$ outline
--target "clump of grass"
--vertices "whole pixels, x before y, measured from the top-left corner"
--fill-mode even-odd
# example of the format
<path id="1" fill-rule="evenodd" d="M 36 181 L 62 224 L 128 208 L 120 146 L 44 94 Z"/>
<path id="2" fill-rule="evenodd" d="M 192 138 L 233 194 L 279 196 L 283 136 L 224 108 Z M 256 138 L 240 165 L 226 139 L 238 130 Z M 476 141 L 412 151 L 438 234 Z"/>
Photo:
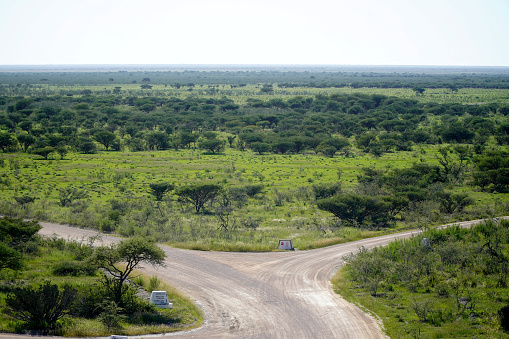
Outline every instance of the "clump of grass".
<path id="1" fill-rule="evenodd" d="M 147 288 L 148 292 L 151 292 L 158 289 L 161 283 L 161 281 L 157 276 L 154 276 L 150 277 L 148 286 Z"/>

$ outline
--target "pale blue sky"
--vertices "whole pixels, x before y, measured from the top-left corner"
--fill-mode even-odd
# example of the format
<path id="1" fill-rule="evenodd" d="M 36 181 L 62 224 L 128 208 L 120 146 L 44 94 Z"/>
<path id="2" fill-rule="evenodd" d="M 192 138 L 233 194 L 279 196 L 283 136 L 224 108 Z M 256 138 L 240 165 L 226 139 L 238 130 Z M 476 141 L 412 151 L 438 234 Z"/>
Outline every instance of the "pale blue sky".
<path id="1" fill-rule="evenodd" d="M 325 64 L 348 65 L 456 65 L 509 66 L 509 0 L 316 0 L 312 1 L 292 0 L 130 0 L 0 0 L 0 65 L 55 64 Z"/>

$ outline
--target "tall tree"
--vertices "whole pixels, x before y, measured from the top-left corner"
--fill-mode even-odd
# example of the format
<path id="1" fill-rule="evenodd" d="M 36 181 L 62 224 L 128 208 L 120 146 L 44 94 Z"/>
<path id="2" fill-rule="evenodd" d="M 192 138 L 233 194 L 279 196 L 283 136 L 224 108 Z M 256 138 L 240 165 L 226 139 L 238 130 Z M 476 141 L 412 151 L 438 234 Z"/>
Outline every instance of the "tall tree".
<path id="1" fill-rule="evenodd" d="M 109 131 L 100 131 L 94 134 L 94 138 L 95 140 L 105 146 L 106 150 L 108 150 L 111 145 L 115 140 L 116 138 L 115 134 Z"/>
<path id="2" fill-rule="evenodd" d="M 198 143 L 198 148 L 203 149 L 210 151 L 212 153 L 220 152 L 224 150 L 225 142 L 224 140 L 216 139 L 206 139 L 204 140 L 203 140 Z"/>
<path id="3" fill-rule="evenodd" d="M 204 207 L 205 203 L 213 199 L 221 192 L 222 188 L 220 185 L 212 184 L 193 184 L 195 185 L 183 186 L 178 188 L 175 193 L 181 201 L 189 203 L 193 205 L 198 214 Z"/>
<path id="4" fill-rule="evenodd" d="M 24 152 L 27 152 L 28 148 L 33 144 L 37 141 L 36 140 L 35 137 L 30 134 L 26 133 L 21 134 L 17 135 L 17 139 L 20 145 Z"/>
<path id="5" fill-rule="evenodd" d="M 56 151 L 57 150 L 53 147 L 47 146 L 45 147 L 33 149 L 31 153 L 42 156 L 43 158 L 47 160 L 50 154 Z"/>

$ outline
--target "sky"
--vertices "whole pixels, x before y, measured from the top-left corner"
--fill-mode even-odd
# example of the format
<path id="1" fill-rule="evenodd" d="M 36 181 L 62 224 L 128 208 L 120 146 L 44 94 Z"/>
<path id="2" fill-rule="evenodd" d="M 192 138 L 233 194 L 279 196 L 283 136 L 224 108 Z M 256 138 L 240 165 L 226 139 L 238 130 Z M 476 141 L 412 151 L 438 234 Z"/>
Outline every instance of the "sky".
<path id="1" fill-rule="evenodd" d="M 509 0 L 255 0 L 0 0 L 0 65 L 113 64 L 260 64 L 394 65 L 509 66 Z"/>

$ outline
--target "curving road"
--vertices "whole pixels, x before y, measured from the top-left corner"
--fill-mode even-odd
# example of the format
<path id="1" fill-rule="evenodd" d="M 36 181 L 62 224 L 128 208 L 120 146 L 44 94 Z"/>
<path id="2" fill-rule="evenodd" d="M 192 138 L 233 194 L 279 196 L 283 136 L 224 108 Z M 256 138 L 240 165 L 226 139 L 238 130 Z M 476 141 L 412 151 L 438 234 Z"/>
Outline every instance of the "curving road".
<path id="1" fill-rule="evenodd" d="M 158 335 L 158 337 L 174 336 L 188 338 L 376 338 L 386 338 L 377 321 L 333 292 L 330 279 L 333 272 L 341 263 L 343 256 L 356 251 L 362 246 L 367 248 L 384 245 L 397 238 L 407 238 L 418 231 L 411 231 L 373 238 L 314 250 L 302 251 L 259 253 L 205 252 L 176 249 L 165 246 L 160 246 L 167 254 L 166 266 L 157 268 L 145 267 L 147 274 L 158 276 L 192 297 L 197 304 L 202 307 L 206 319 L 204 325 L 198 329 L 174 334 Z M 65 238 L 85 238 L 99 234 L 94 231 L 47 223 L 40 223 L 44 227 L 39 233 L 47 235 L 56 234 Z M 106 243 L 119 242 L 119 238 L 102 235 L 102 241 Z M 467 226 L 480 221 L 471 221 L 460 224 Z M 1 339 L 9 335 L 0 335 Z"/>

